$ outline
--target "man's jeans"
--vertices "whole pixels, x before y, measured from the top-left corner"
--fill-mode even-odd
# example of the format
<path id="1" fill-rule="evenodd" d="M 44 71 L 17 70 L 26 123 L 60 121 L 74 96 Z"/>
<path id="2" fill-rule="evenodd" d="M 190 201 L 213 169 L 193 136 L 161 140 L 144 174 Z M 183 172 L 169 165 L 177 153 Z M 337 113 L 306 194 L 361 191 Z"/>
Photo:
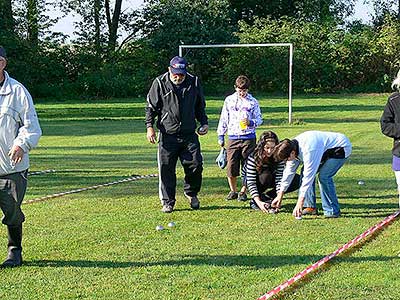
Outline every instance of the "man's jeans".
<path id="1" fill-rule="evenodd" d="M 340 211 L 335 185 L 333 181 L 333 178 L 338 171 L 343 165 L 346 162 L 347 158 L 342 159 L 338 159 L 330 158 L 319 168 L 318 173 L 318 181 L 320 190 L 322 205 L 323 211 L 324 209 L 324 214 L 328 216 L 333 215 L 338 215 Z M 316 208 L 315 181 L 312 186 L 307 192 L 305 198 L 304 207 L 309 207 Z"/>

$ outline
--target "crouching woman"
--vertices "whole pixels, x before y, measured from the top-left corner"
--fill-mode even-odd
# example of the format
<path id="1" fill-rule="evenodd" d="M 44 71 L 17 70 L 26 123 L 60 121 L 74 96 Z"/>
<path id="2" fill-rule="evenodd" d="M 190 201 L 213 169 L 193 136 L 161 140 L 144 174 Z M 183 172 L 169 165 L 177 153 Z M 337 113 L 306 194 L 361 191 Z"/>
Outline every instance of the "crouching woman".
<path id="1" fill-rule="evenodd" d="M 256 145 L 254 152 L 250 154 L 244 168 L 244 176 L 248 190 L 251 196 L 250 205 L 251 208 L 265 212 L 274 213 L 278 212 L 278 208 L 272 208 L 271 205 L 272 200 L 277 196 L 277 192 L 280 188 L 280 184 L 285 166 L 285 161 L 278 162 L 274 159 L 273 155 L 275 147 L 279 142 L 278 136 L 272 131 L 264 131 L 260 137 Z M 290 192 L 298 189 L 300 184 L 300 176 L 296 174 L 286 192 Z"/>

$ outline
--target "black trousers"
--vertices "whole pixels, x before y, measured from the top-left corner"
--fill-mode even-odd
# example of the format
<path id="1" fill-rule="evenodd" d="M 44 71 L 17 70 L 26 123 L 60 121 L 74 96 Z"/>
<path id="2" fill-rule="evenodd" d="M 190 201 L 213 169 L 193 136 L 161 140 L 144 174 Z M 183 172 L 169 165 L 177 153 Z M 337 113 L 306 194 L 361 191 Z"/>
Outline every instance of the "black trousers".
<path id="1" fill-rule="evenodd" d="M 187 195 L 196 196 L 200 190 L 202 181 L 203 160 L 202 158 L 199 140 L 197 134 L 194 133 L 190 135 L 172 135 L 160 133 L 159 140 L 158 156 L 159 176 L 159 195 L 162 204 L 166 204 L 174 206 L 176 199 L 176 168 L 178 157 L 183 167 L 185 175 L 184 180 L 184 191 Z"/>
<path id="2" fill-rule="evenodd" d="M 267 169 L 268 170 L 264 170 L 259 174 L 258 174 L 256 183 L 257 185 L 257 189 L 260 195 L 264 195 L 263 193 L 265 192 L 265 194 L 268 198 L 270 198 L 274 199 L 277 195 L 275 179 L 275 175 L 272 173 Z M 285 193 L 288 193 L 296 190 L 299 189 L 301 182 L 301 178 L 299 174 L 295 174 L 295 175 L 290 185 L 286 191 Z M 265 201 L 265 196 L 263 197 L 261 196 L 261 200 Z"/>
<path id="3" fill-rule="evenodd" d="M 25 221 L 25 217 L 21 209 L 21 204 L 23 200 L 26 190 L 27 186 L 27 176 L 28 170 L 24 171 L 0 176 L 0 207 L 4 215 L 1 223 L 11 226 L 19 226 Z"/>

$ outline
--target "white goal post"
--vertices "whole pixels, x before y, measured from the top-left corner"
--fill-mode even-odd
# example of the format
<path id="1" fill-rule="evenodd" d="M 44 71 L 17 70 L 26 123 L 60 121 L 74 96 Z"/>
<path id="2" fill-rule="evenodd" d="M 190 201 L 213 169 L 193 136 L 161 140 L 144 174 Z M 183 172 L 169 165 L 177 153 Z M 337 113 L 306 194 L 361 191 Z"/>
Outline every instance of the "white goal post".
<path id="1" fill-rule="evenodd" d="M 289 124 L 292 124 L 292 76 L 293 54 L 293 43 L 265 43 L 263 44 L 217 44 L 195 45 L 179 45 L 179 56 L 183 57 L 183 49 L 207 48 L 228 48 L 249 47 L 289 47 L 289 73 L 288 96 L 288 120 Z"/>

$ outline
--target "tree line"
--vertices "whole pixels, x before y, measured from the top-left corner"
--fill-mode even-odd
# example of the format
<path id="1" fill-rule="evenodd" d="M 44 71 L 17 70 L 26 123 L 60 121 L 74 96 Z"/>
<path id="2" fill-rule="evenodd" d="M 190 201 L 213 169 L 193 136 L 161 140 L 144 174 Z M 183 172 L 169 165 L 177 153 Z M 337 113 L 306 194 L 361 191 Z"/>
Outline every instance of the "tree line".
<path id="1" fill-rule="evenodd" d="M 125 0 L 0 0 L 0 42 L 8 51 L 9 64 L 8 69 L 13 76 L 25 84 L 35 97 L 65 98 L 78 97 L 91 98 L 144 96 L 152 79 L 166 70 L 170 58 L 177 54 L 178 46 L 182 44 L 280 43 L 294 43 L 294 92 L 299 93 L 376 92 L 389 91 L 391 81 L 400 66 L 400 0 L 364 0 L 374 8 L 374 17 L 368 25 L 359 20 L 347 21 L 354 13 L 355 0 L 145 0 L 141 9 L 124 8 Z M 186 52 L 191 70 L 201 77 L 207 94 L 217 94 L 231 89 L 233 79 L 239 74 L 247 74 L 252 80 L 254 89 L 261 93 L 278 93 L 287 91 L 288 85 L 287 49 L 274 48 L 201 50 Z M 51 27 L 58 20 L 47 13 L 50 7 L 57 7 L 64 15 L 71 14 L 80 16 L 79 21 L 74 24 L 75 36 L 72 40 L 65 33 L 50 31 Z"/>

